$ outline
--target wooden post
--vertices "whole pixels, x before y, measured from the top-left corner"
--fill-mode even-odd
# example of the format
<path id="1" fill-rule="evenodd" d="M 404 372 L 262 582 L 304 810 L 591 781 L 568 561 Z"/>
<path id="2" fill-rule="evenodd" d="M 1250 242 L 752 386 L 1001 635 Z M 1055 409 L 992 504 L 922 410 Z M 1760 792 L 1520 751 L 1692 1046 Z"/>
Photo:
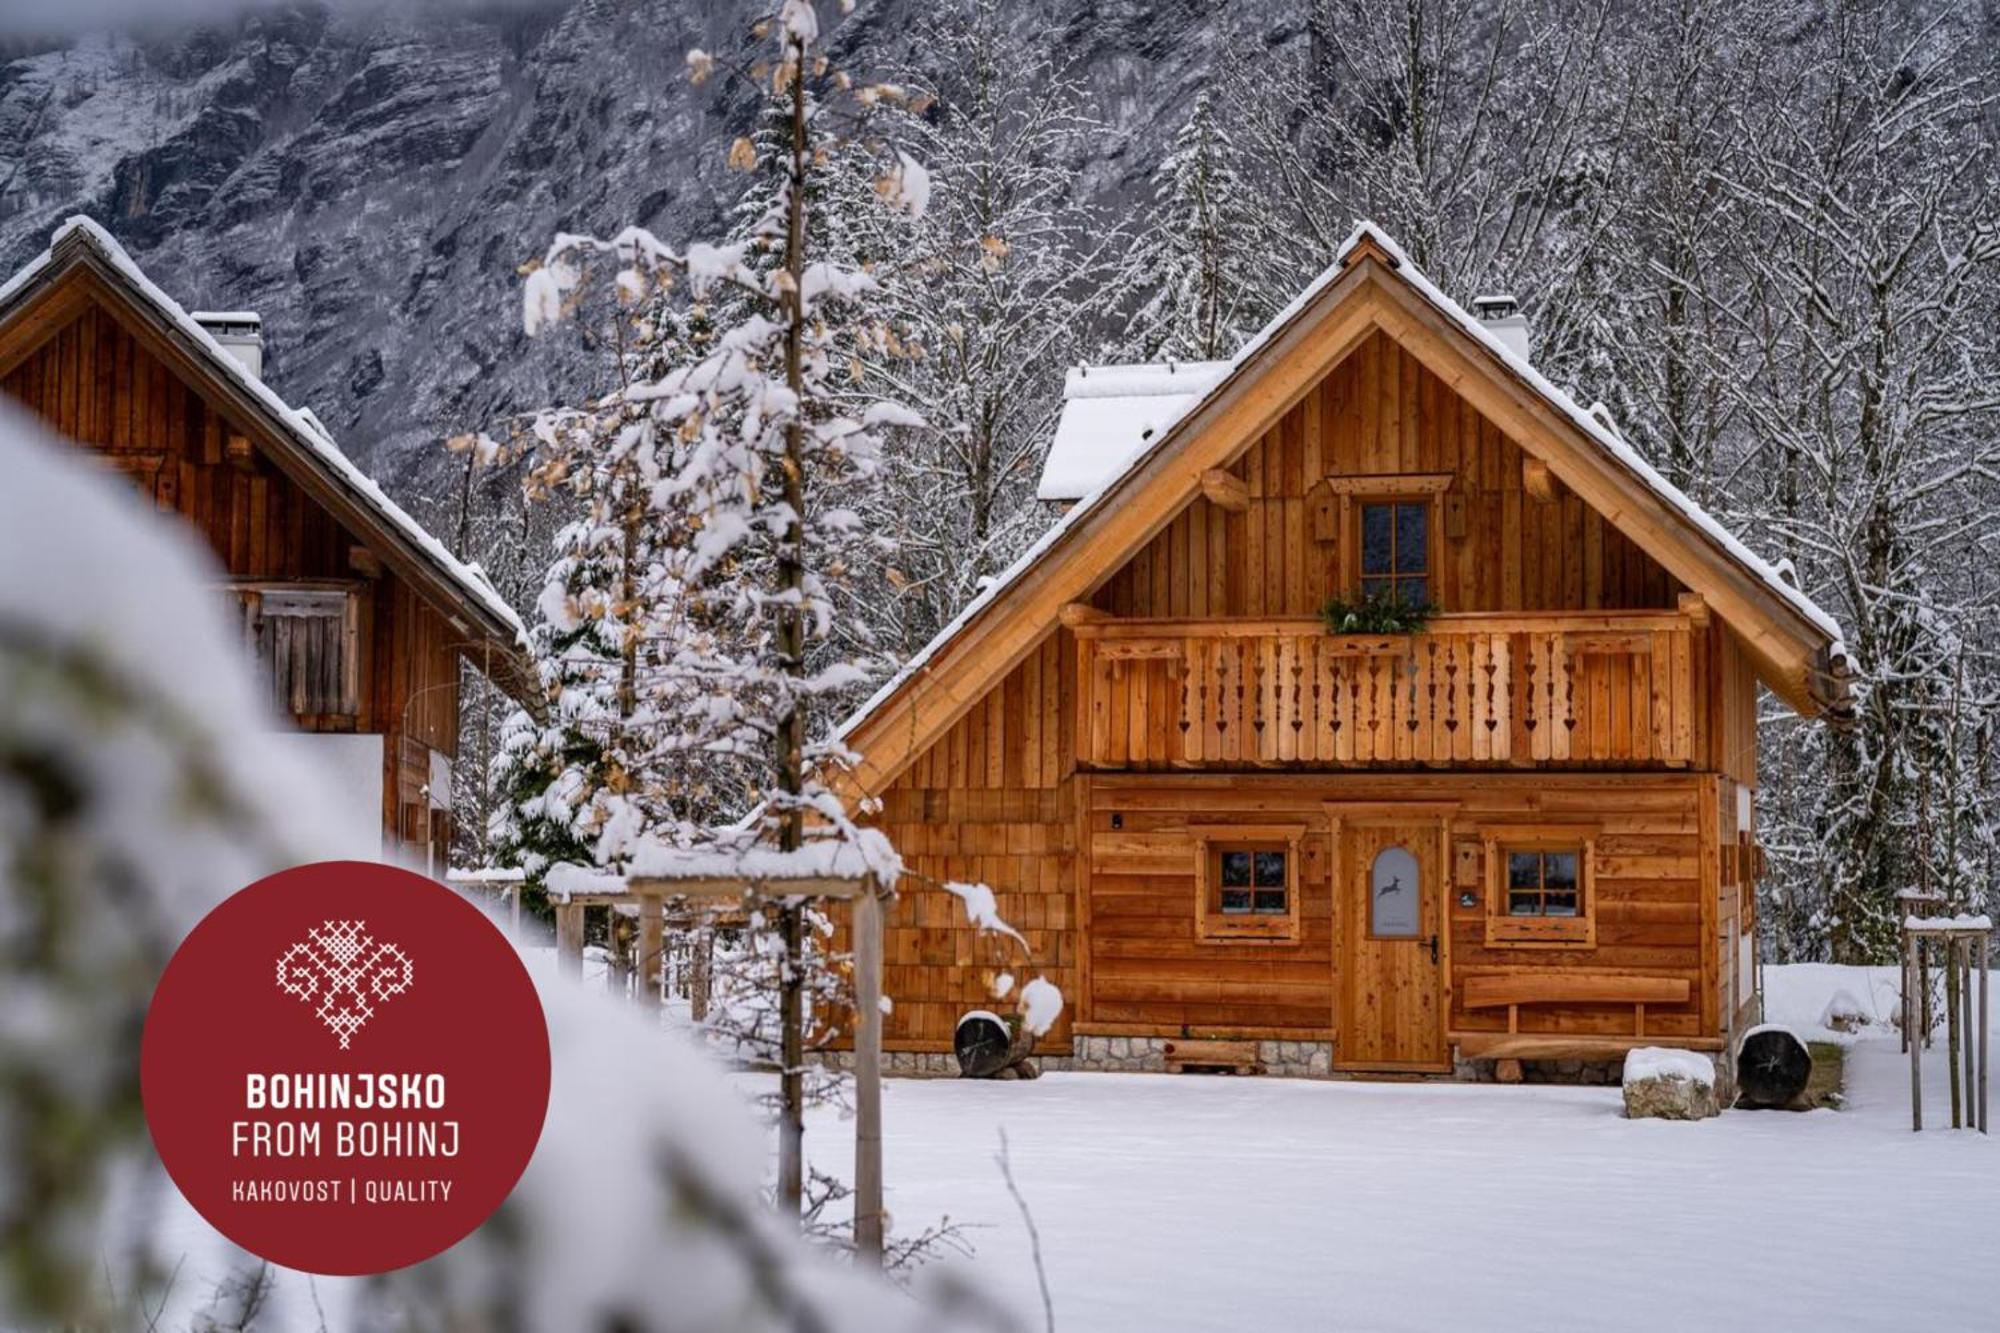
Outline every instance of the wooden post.
<path id="1" fill-rule="evenodd" d="M 565 903 L 555 906 L 557 936 L 556 944 L 559 973 L 570 978 L 580 978 L 582 973 L 582 958 L 584 933 L 582 904 Z"/>
<path id="2" fill-rule="evenodd" d="M 1973 1024 L 1974 1009 L 1972 968 L 1973 942 L 1970 936 L 1954 939 L 1955 969 L 1959 975 L 1960 1004 L 1962 1011 L 1961 1029 L 1963 1048 L 1965 1115 L 1965 1127 L 1978 1128 L 1975 1097 L 1976 1051 L 1976 1034 Z"/>
<path id="3" fill-rule="evenodd" d="M 1920 935 L 1916 939 L 1916 996 L 1918 1007 L 1924 1016 L 1924 1022 L 1916 1031 L 1916 1036 L 1927 1048 L 1930 1043 L 1930 942 Z"/>
<path id="4" fill-rule="evenodd" d="M 521 881 L 517 880 L 510 886 L 510 917 L 512 934 L 518 941 L 521 930 L 522 897 L 523 889 Z"/>
<path id="5" fill-rule="evenodd" d="M 1913 1131 L 1922 1131 L 1922 1104 L 1920 1067 L 1923 1033 L 1919 1031 L 1911 1036 L 1908 1046 L 1910 1057 Z M 1920 971 L 1920 939 L 1914 934 L 1906 934 L 1906 976 L 1914 980 Z M 1906 990 L 1904 1001 L 1905 1028 L 1909 1028 L 1914 1010 L 1918 1007 L 1915 996 Z"/>
<path id="6" fill-rule="evenodd" d="M 1978 952 L 1978 964 L 1980 968 L 1980 1134 L 1988 1133 L 1988 1122 L 1986 1118 L 1986 1038 L 1986 1024 L 1990 1018 L 1986 1009 L 1986 991 L 1992 987 L 1992 973 L 1986 972 L 1986 937 L 1980 934 L 1980 948 Z"/>
<path id="7" fill-rule="evenodd" d="M 1947 1068 L 1952 1128 L 1962 1128 L 1962 1101 L 1959 1060 L 1962 1035 L 1959 990 L 1959 951 L 1957 941 L 1948 937 L 1942 941 L 1944 961 L 1944 990 Z"/>
<path id="8" fill-rule="evenodd" d="M 714 936 L 712 927 L 705 924 L 698 927 L 693 944 L 688 988 L 691 1020 L 698 1025 L 707 1019 L 710 994 Z"/>
<path id="9" fill-rule="evenodd" d="M 881 1099 L 882 907 L 872 878 L 853 901 L 852 917 L 856 998 L 855 1065 L 856 1078 L 855 1179 L 854 1230 L 858 1257 L 863 1266 L 881 1267 L 884 1244 Z"/>
<path id="10" fill-rule="evenodd" d="M 642 1011 L 656 1012 L 661 1005 L 664 928 L 663 923 L 663 901 L 659 896 L 650 894 L 642 898 L 637 963 L 637 997 Z"/>
<path id="11" fill-rule="evenodd" d="M 606 905 L 606 933 L 608 955 L 605 979 L 607 992 L 623 997 L 628 991 L 633 970 L 632 951 L 634 931 L 630 919 L 623 915 L 616 906 Z"/>
<path id="12" fill-rule="evenodd" d="M 1908 945 L 1909 937 L 1905 934 L 1905 946 L 1899 952 L 1899 962 L 1901 973 L 1902 1016 L 1900 1026 L 1902 1037 L 1902 1051 L 1907 1052 L 1914 1023 L 1914 1017 L 1911 1006 L 1911 998 L 1914 993 L 1910 952 Z"/>

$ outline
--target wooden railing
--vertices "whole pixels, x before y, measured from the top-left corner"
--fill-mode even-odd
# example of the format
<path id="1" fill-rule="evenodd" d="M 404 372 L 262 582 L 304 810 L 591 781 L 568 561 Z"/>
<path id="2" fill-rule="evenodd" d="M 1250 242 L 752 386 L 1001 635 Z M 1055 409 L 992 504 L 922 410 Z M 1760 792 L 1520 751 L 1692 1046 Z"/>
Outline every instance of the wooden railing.
<path id="1" fill-rule="evenodd" d="M 1076 620 L 1079 668 L 1076 750 L 1083 763 L 1102 768 L 1297 764 L 1306 765 L 1603 764 L 1685 766 L 1693 759 L 1701 687 L 1693 665 L 1696 621 L 1684 612 L 1441 614 L 1418 635 L 1332 636 L 1314 620 Z"/>

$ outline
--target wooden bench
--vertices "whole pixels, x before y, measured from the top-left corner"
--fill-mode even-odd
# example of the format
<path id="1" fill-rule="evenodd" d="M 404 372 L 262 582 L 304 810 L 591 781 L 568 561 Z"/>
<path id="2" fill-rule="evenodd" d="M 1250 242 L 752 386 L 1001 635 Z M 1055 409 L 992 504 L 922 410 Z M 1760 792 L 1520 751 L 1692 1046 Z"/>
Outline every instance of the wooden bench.
<path id="1" fill-rule="evenodd" d="M 1458 1042 L 1464 1058 L 1509 1061 L 1528 1059 L 1609 1058 L 1646 1043 L 1646 1006 L 1688 1003 L 1693 988 L 1688 978 L 1588 972 L 1546 972 L 1529 974 L 1491 974 L 1468 976 L 1460 986 L 1461 1001 L 1467 1010 L 1506 1008 L 1508 1026 L 1505 1034 L 1469 1034 Z M 1528 1005 L 1623 1005 L 1633 1006 L 1633 1029 L 1629 1038 L 1615 1035 L 1520 1034 L 1519 1009 Z M 1696 1047 L 1721 1044 L 1675 1039 L 1674 1045 Z"/>
<path id="2" fill-rule="evenodd" d="M 1194 1069 L 1253 1074 L 1263 1072 L 1258 1056 L 1258 1043 L 1254 1041 L 1175 1038 L 1164 1043 L 1163 1052 L 1168 1072 L 1179 1073 Z"/>

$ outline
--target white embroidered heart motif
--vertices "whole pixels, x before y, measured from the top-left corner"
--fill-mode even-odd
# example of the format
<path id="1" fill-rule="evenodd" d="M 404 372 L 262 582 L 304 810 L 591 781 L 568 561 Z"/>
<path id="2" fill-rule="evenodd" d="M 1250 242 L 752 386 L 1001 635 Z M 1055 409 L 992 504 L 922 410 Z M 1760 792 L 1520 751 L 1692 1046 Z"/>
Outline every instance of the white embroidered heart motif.
<path id="1" fill-rule="evenodd" d="M 307 940 L 292 945 L 277 959 L 276 980 L 280 990 L 310 1004 L 317 1001 L 317 1015 L 337 1035 L 341 1049 L 348 1049 L 352 1037 L 370 1020 L 379 1005 L 407 991 L 413 982 L 413 963 L 398 945 L 376 940 L 365 932 L 365 921 L 329 921 L 309 930 Z"/>

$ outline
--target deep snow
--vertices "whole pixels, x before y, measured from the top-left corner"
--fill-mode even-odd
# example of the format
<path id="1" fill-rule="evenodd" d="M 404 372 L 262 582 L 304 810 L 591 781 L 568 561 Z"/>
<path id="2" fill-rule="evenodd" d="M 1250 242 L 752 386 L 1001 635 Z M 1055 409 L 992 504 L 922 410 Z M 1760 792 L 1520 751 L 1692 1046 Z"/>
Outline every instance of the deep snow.
<path id="1" fill-rule="evenodd" d="M 1018 1308 L 1025 1329 L 1042 1326 L 1028 1237 L 994 1160 L 1005 1128 L 1013 1173 L 1039 1228 L 1060 1330 L 1399 1329 L 1680 1330 L 1696 1325 L 1822 1330 L 1993 1327 L 1989 1266 L 2000 1219 L 2000 1148 L 1978 1134 L 1908 1129 L 1908 1067 L 1889 1028 L 1849 1040 L 1846 1111 L 1734 1112 L 1703 1122 L 1626 1122 L 1617 1088 L 1369 1083 L 1157 1075 L 1049 1074 L 1034 1083 L 890 1080 L 884 1097 L 887 1199 L 897 1228 L 915 1230 L 949 1217 L 977 1248 L 964 1271 Z M 1772 1019 L 1808 1028 L 1840 989 L 1877 1002 L 1885 1020 L 1894 1007 L 1895 969 L 1769 968 Z M 849 1174 L 852 1126 L 830 1110 L 812 1118 L 806 1144 L 819 1167 Z M 313 1309 L 300 1277 L 284 1273 L 275 1302 L 296 1315 Z M 315 1294 L 338 1331 L 346 1284 L 320 1278 Z M 1944 1108 L 1942 1059 L 1926 1060 L 1930 1123 Z M 198 1250 L 205 1227 L 185 1217 L 179 1227 Z"/>

